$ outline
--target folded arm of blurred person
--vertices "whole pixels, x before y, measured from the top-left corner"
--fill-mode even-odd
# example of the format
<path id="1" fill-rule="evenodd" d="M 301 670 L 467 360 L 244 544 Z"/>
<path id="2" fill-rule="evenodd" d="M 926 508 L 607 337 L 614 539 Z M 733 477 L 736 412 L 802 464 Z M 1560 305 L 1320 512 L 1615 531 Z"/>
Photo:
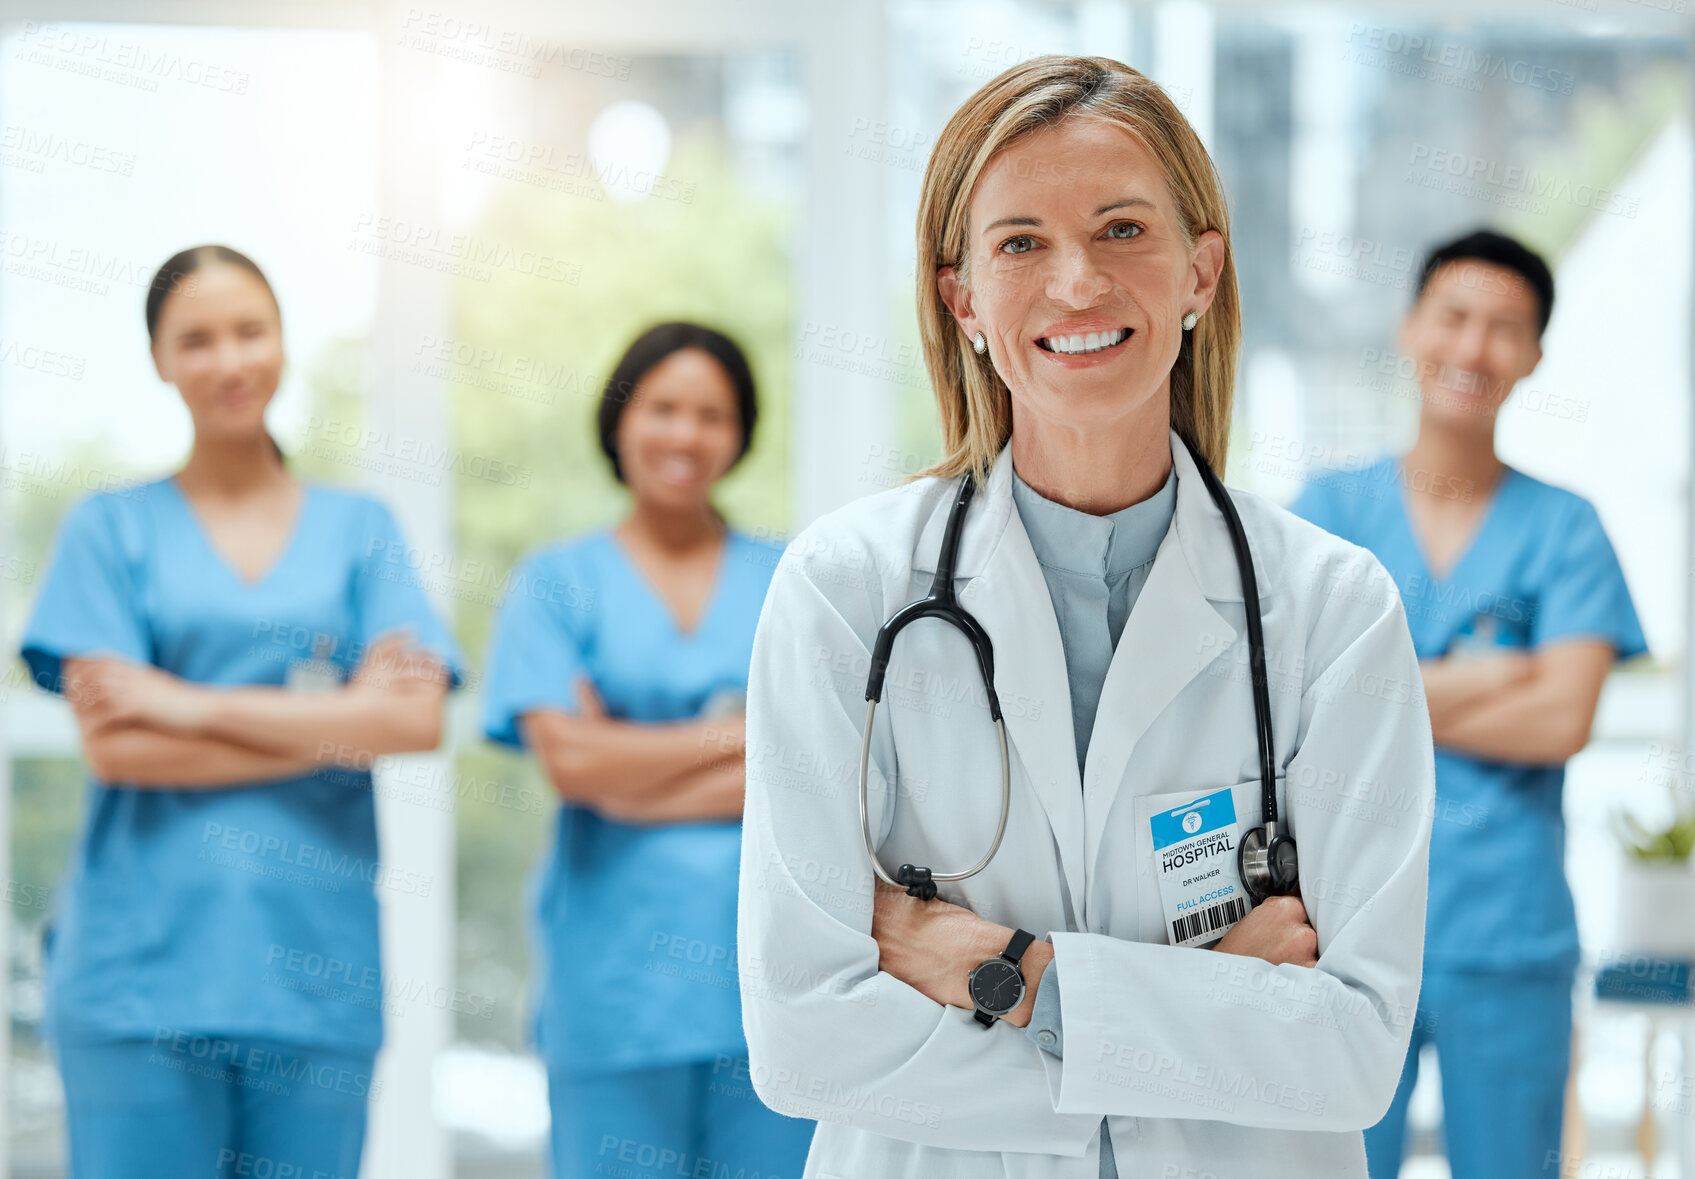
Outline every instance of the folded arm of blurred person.
<path id="1" fill-rule="evenodd" d="M 1532 764 L 1556 764 L 1568 760 L 1587 744 L 1602 686 L 1617 652 L 1607 640 L 1571 639 L 1528 651 L 1507 651 L 1460 659 L 1448 658 L 1420 661 L 1435 745 L 1494 760 Z"/>
<path id="2" fill-rule="evenodd" d="M 326 693 L 299 693 L 275 686 L 224 686 L 189 682 L 157 667 L 118 659 L 76 658 L 65 661 L 66 693 L 82 734 L 85 756 L 100 779 L 129 786 L 181 788 L 239 786 L 296 776 L 327 764 L 366 770 L 380 755 L 434 749 L 440 740 L 442 711 L 450 677 L 441 661 L 398 631 L 372 642 L 347 684 Z"/>
<path id="3" fill-rule="evenodd" d="M 669 724 L 627 722 L 608 717 L 595 689 L 585 680 L 578 680 L 579 712 L 573 715 L 551 709 L 523 713 L 521 725 L 526 745 L 533 750 L 556 791 L 565 801 L 590 808 L 608 818 L 635 823 L 671 823 L 737 818 L 742 814 L 745 786 L 745 717 L 740 714 Z"/>

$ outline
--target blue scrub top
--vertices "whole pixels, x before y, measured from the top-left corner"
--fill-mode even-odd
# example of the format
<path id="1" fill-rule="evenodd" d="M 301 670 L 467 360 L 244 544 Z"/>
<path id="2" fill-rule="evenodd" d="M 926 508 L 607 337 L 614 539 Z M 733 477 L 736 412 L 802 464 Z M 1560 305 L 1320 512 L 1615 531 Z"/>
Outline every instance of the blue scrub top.
<path id="1" fill-rule="evenodd" d="M 47 1035 L 64 1043 L 90 1043 L 173 1034 L 264 1037 L 292 1043 L 374 1051 L 381 1042 L 384 983 L 379 971 L 378 895 L 426 894 L 437 882 L 392 870 L 379 859 L 371 775 L 352 769 L 326 769 L 294 779 L 228 788 L 142 789 L 90 778 L 88 812 L 46 935 Z M 196 683 L 282 687 L 345 680 L 372 639 L 402 625 L 450 665 L 458 683 L 460 659 L 456 645 L 418 587 L 396 522 L 382 503 L 363 495 L 310 482 L 284 553 L 257 584 L 246 583 L 214 549 L 173 479 L 78 501 L 63 519 L 49 570 L 22 640 L 22 655 L 39 686 L 60 693 L 63 658 L 101 655 L 145 662 Z"/>
<path id="2" fill-rule="evenodd" d="M 549 1070 L 578 1073 L 651 1067 L 744 1053 L 734 941 L 741 831 L 739 819 L 644 826 L 608 820 L 587 807 L 560 805 L 553 841 L 531 886 L 537 956 L 534 1035 Z M 710 601 L 693 633 L 680 633 L 669 609 L 608 530 L 534 552 L 516 569 L 492 639 L 484 688 L 484 728 L 488 739 L 521 749 L 520 716 L 538 709 L 576 714 L 578 677 L 592 681 L 610 717 L 645 724 L 695 719 L 715 693 L 745 693 L 756 625 L 781 549 L 730 531 Z"/>
<path id="3" fill-rule="evenodd" d="M 1619 562 L 1593 506 L 1585 498 L 1508 467 L 1497 484 L 1469 546 L 1445 578 L 1429 571 L 1406 510 L 1401 460 L 1387 456 L 1364 468 L 1326 475 L 1309 484 L 1290 510 L 1375 554 L 1398 583 L 1416 651 L 1421 660 L 1495 648 L 1539 648 L 1566 639 L 1596 639 L 1612 643 L 1620 660 L 1642 654 L 1647 648 Z M 1502 762 L 1438 747 L 1425 954 L 1426 968 L 1562 972 L 1575 968 L 1580 955 L 1574 907 L 1564 871 L 1563 764 L 1535 765 Z M 1386 821 L 1402 821 L 1406 796 L 1391 783 L 1360 784 L 1345 803 L 1381 811 Z"/>

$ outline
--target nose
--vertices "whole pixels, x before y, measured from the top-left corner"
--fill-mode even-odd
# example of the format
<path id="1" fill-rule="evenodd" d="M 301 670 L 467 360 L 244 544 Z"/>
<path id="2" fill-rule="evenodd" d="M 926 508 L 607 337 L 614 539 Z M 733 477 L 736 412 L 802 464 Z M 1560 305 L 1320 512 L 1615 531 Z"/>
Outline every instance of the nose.
<path id="1" fill-rule="evenodd" d="M 214 361 L 220 376 L 230 376 L 239 372 L 242 366 L 242 348 L 240 342 L 232 336 L 221 336 L 214 350 Z"/>
<path id="2" fill-rule="evenodd" d="M 1485 357 L 1487 349 L 1487 324 L 1481 316 L 1469 316 L 1464 323 L 1456 341 L 1456 359 L 1467 368 L 1475 371 L 1479 362 Z"/>
<path id="3" fill-rule="evenodd" d="M 697 414 L 690 412 L 679 412 L 670 415 L 669 428 L 667 432 L 667 439 L 670 444 L 680 448 L 693 450 L 703 435 L 703 426 Z"/>
<path id="4" fill-rule="evenodd" d="M 1059 259 L 1050 280 L 1048 294 L 1053 301 L 1078 309 L 1093 307 L 1103 302 L 1112 290 L 1113 282 L 1092 252 L 1085 246 L 1075 246 L 1058 251 Z"/>

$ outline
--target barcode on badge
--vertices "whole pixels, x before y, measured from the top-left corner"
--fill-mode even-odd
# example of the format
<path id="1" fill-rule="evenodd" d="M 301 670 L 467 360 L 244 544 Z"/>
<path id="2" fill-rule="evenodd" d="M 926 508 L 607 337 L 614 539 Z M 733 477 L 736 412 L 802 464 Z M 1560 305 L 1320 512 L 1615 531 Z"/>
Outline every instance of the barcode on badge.
<path id="1" fill-rule="evenodd" d="M 1184 916 L 1172 922 L 1172 945 L 1179 945 L 1197 936 L 1225 929 L 1246 915 L 1248 908 L 1246 897 L 1234 897 L 1224 902 Z"/>

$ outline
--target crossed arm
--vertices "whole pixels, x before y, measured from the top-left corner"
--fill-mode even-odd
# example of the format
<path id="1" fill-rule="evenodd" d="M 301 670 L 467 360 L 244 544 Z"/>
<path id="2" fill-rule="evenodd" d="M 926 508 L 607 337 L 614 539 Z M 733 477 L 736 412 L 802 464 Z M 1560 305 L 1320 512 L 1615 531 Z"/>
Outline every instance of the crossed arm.
<path id="1" fill-rule="evenodd" d="M 606 817 L 626 822 L 658 824 L 741 817 L 745 786 L 745 718 L 739 715 L 677 724 L 635 723 L 608 718 L 595 690 L 585 681 L 578 681 L 579 714 L 543 709 L 523 714 L 519 722 L 526 746 L 533 750 L 553 787 L 564 800 L 594 809 Z"/>
<path id="2" fill-rule="evenodd" d="M 1420 661 L 1435 744 L 1495 760 L 1532 764 L 1551 764 L 1566 761 L 1587 745 L 1601 689 L 1616 652 L 1612 644 L 1601 639 L 1570 639 L 1530 651 L 1495 654 L 1465 660 L 1441 659 Z"/>
<path id="3" fill-rule="evenodd" d="M 1421 663 L 1435 743 L 1502 760 L 1532 763 L 1565 761 L 1587 744 L 1601 688 L 1615 653 L 1610 642 L 1580 639 L 1553 644 L 1531 653 L 1508 653 L 1460 661 L 1441 659 Z M 969 1009 L 973 1006 L 964 983 L 971 966 L 1000 952 L 1012 931 L 944 902 L 917 903 L 878 881 L 872 931 L 880 947 L 880 967 L 941 1004 Z M 1313 966 L 1317 942 L 1298 898 L 1278 898 L 1258 907 L 1234 927 L 1216 949 L 1277 963 Z M 1028 1025 L 1045 968 L 1053 958 L 1053 947 L 1039 940 L 1028 949 L 1021 965 L 1027 982 L 1024 1000 L 1005 1020 L 1019 1027 Z"/>
<path id="4" fill-rule="evenodd" d="M 273 687 L 224 687 L 192 683 L 154 666 L 107 658 L 74 658 L 64 661 L 65 689 L 80 731 L 86 760 L 100 779 L 133 787 L 182 789 L 235 787 L 295 776 L 325 764 L 365 769 L 380 755 L 431 749 L 439 743 L 448 676 L 439 662 L 398 633 L 372 642 L 349 684 L 328 693 L 300 694 Z"/>
<path id="5" fill-rule="evenodd" d="M 926 902 L 911 899 L 900 889 L 875 880 L 872 934 L 879 947 L 879 967 L 944 1006 L 974 1009 L 967 982 L 970 968 L 1001 953 L 1014 930 L 982 918 L 965 908 L 937 899 Z M 1317 937 L 1299 897 L 1273 897 L 1252 910 L 1213 947 L 1215 951 L 1259 958 L 1271 964 L 1317 965 Z M 1028 1027 L 1045 971 L 1055 955 L 1052 943 L 1039 939 L 1030 944 L 1019 964 L 1026 986 L 1023 1001 L 1003 1019 L 1016 1027 Z"/>

